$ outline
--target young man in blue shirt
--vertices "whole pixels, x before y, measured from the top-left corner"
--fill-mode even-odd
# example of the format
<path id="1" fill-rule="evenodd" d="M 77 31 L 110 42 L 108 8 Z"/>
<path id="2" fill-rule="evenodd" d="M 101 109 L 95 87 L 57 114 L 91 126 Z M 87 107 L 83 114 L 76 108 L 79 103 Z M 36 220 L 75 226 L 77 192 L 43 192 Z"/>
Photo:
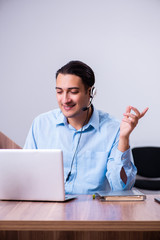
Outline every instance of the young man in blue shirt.
<path id="1" fill-rule="evenodd" d="M 115 190 L 120 190 L 131 189 L 134 183 L 137 170 L 131 160 L 131 156 L 129 144 L 129 136 L 137 124 L 139 119 L 144 116 L 148 109 L 147 107 L 141 114 L 135 107 L 128 106 L 121 123 L 106 113 L 95 109 L 91 103 L 94 96 L 94 88 L 95 78 L 93 70 L 89 66 L 82 62 L 78 61 L 71 61 L 57 71 L 56 76 L 56 89 L 59 108 L 40 115 L 34 120 L 28 135 L 24 148 L 49 149 L 63 149 L 65 188 L 66 194 L 91 194 L 97 191 L 110 189 Z"/>

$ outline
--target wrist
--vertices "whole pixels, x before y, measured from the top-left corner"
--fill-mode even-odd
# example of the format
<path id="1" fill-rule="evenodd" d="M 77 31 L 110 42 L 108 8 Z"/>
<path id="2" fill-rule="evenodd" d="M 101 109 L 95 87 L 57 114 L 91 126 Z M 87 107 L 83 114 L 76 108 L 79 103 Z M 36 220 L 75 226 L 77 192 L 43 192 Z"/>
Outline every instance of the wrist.
<path id="1" fill-rule="evenodd" d="M 129 147 L 129 137 L 124 136 L 126 137 L 122 136 L 124 137 L 120 136 L 119 140 L 118 149 L 119 151 L 124 152 L 129 149 L 130 145 Z"/>

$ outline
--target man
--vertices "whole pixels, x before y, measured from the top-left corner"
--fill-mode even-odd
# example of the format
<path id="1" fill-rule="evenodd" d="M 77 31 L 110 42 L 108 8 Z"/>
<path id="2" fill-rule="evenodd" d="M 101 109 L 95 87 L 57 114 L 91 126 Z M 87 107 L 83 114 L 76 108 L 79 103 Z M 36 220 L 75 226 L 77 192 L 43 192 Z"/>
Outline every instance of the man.
<path id="1" fill-rule="evenodd" d="M 71 61 L 56 72 L 56 89 L 59 108 L 40 115 L 34 121 L 29 132 L 24 148 L 57 149 L 63 149 L 65 186 L 65 190 L 67 194 L 91 194 L 98 190 L 107 190 L 111 188 L 113 190 L 120 190 L 131 189 L 134 184 L 136 172 L 136 168 L 131 161 L 131 157 L 129 143 L 129 136 L 137 124 L 139 119 L 144 116 L 148 109 L 147 107 L 141 114 L 135 107 L 128 106 L 122 120 L 121 124 L 107 113 L 96 110 L 91 103 L 94 96 L 94 88 L 95 78 L 93 70 L 87 65 L 79 61 Z M 130 112 L 133 110 L 134 114 Z"/>

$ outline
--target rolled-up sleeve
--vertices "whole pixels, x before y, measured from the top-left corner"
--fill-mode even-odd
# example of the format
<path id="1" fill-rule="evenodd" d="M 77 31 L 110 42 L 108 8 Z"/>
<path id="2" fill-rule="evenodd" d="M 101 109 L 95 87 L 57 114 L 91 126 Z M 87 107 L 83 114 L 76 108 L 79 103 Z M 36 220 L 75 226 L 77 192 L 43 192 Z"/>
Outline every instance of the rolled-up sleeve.
<path id="1" fill-rule="evenodd" d="M 107 171 L 106 176 L 112 190 L 127 190 L 132 188 L 134 184 L 135 180 L 135 175 L 136 177 L 137 170 L 135 166 L 132 161 L 131 156 L 131 152 L 130 147 L 127 151 L 123 152 L 119 151 L 118 148 L 118 144 L 116 144 L 113 149 L 108 159 L 107 166 Z M 123 182 L 120 176 L 120 173 L 123 166 L 123 168 L 127 176 L 127 180 L 126 184 Z"/>

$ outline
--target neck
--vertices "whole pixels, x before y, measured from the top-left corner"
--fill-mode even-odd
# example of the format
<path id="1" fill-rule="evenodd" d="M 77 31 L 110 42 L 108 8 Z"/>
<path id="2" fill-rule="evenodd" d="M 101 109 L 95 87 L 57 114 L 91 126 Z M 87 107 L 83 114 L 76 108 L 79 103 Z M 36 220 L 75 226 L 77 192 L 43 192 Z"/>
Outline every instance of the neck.
<path id="1" fill-rule="evenodd" d="M 77 130 L 81 129 L 82 127 L 88 123 L 91 117 L 93 111 L 91 106 L 90 108 L 82 113 L 81 117 L 77 116 L 77 118 L 69 118 L 67 119 L 69 124 Z"/>

